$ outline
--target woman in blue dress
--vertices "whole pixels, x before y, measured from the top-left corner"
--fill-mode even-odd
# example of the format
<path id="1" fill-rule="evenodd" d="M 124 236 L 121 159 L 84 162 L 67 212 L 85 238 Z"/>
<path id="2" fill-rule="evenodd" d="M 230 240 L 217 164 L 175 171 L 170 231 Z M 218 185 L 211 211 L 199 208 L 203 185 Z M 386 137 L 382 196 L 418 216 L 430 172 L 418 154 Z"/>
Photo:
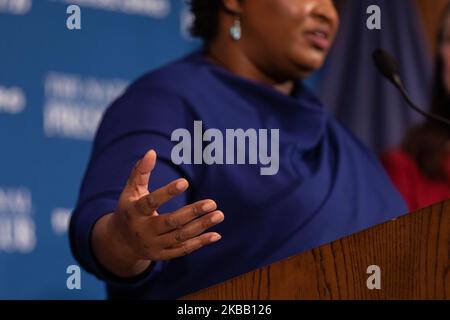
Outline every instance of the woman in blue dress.
<path id="1" fill-rule="evenodd" d="M 317 98 L 303 85 L 302 80 L 322 65 L 338 30 L 338 16 L 332 0 L 191 0 L 195 20 L 192 33 L 205 41 L 202 50 L 145 75 L 133 83 L 120 98 L 109 107 L 99 127 L 70 228 L 71 247 L 75 256 L 84 268 L 106 282 L 110 298 L 176 298 L 380 223 L 406 213 L 406 206 L 373 154 L 324 110 Z"/>

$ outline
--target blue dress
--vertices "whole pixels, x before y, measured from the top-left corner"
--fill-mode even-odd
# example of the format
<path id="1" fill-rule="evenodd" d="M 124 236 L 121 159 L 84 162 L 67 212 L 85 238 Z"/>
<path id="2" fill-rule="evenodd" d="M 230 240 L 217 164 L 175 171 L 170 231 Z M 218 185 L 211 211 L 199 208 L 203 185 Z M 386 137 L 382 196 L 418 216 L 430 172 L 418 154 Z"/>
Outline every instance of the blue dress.
<path id="1" fill-rule="evenodd" d="M 349 235 L 406 213 L 406 205 L 391 183 L 374 155 L 324 110 L 317 98 L 299 81 L 293 95 L 286 96 L 270 87 L 239 77 L 209 62 L 201 52 L 197 52 L 138 79 L 107 109 L 97 133 L 70 227 L 70 237 L 72 250 L 79 263 L 87 270 L 106 282 L 109 298 L 172 299 L 224 281 L 230 278 Z M 212 229 L 222 235 L 221 240 L 187 256 L 167 261 L 159 261 L 141 275 L 133 279 L 119 279 L 105 271 L 94 258 L 90 244 L 90 232 L 97 219 L 115 210 L 118 198 L 135 162 L 152 148 L 158 152 L 158 161 L 150 183 L 150 191 L 180 177 L 188 179 L 191 186 L 189 190 L 161 208 L 159 212 L 169 212 L 195 201 L 208 198 L 214 199 L 225 215 L 225 221 Z M 279 172 L 274 175 L 261 175 L 261 164 L 231 165 L 182 164 L 176 166 L 171 160 L 171 151 L 177 143 L 170 140 L 172 132 L 180 127 L 192 130 L 196 120 L 202 120 L 203 129 L 216 128 L 223 132 L 227 129 L 279 129 Z"/>

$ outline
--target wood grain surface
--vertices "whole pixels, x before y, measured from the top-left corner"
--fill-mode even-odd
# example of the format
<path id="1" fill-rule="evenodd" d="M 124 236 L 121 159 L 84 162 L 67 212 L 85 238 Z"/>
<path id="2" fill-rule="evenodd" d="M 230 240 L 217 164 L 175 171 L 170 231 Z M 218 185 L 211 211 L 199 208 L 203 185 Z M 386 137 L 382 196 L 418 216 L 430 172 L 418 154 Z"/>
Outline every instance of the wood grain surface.
<path id="1" fill-rule="evenodd" d="M 334 242 L 235 278 L 223 283 L 182 298 L 188 300 L 200 300 L 211 299 L 215 300 L 304 299 L 329 299 L 333 300 L 352 299 L 450 299 L 450 250 L 449 246 L 450 200 L 366 230 Z M 368 278 L 367 269 L 369 265 L 378 265 L 381 270 L 381 289 L 368 290 L 366 283 Z"/>

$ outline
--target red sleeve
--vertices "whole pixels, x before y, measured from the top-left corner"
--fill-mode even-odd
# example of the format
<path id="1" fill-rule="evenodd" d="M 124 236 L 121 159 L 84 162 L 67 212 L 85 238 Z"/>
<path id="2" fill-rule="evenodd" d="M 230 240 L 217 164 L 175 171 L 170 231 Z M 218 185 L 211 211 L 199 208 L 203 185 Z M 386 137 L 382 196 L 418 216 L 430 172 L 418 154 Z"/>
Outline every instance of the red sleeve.
<path id="1" fill-rule="evenodd" d="M 403 151 L 399 149 L 395 149 L 382 154 L 381 161 L 392 181 L 402 195 L 411 211 L 417 209 L 418 205 L 417 200 L 417 194 L 415 186 L 416 186 L 418 170 L 416 165 L 411 157 Z"/>

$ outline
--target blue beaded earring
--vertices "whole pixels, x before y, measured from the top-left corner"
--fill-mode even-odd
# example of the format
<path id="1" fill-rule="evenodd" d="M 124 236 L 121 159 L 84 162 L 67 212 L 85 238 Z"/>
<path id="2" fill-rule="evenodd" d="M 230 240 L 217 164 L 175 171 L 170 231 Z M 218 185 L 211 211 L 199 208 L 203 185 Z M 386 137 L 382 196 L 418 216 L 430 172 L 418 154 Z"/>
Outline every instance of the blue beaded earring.
<path id="1" fill-rule="evenodd" d="M 238 41 L 240 40 L 242 36 L 242 32 L 241 23 L 239 16 L 236 16 L 234 20 L 234 24 L 233 25 L 230 29 L 230 35 L 233 40 Z"/>

